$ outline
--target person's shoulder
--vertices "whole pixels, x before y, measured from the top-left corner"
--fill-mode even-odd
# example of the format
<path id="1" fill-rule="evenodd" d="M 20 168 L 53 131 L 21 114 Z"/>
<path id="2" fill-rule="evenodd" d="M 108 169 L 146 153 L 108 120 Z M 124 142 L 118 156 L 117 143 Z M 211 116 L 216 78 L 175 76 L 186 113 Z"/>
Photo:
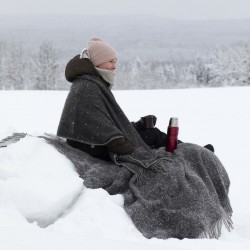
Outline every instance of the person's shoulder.
<path id="1" fill-rule="evenodd" d="M 93 98 L 93 96 L 97 96 L 101 91 L 100 84 L 98 84 L 98 78 L 94 77 L 90 75 L 86 75 L 79 77 L 74 80 L 72 85 L 71 88 L 71 92 L 72 92 L 78 95 L 79 94 L 88 97 L 88 96 Z"/>
<path id="2" fill-rule="evenodd" d="M 76 78 L 74 82 L 74 83 L 78 83 L 82 86 L 88 86 L 92 88 L 99 88 L 99 86 L 103 84 L 100 78 L 99 77 L 87 74 L 85 74 L 81 76 Z"/>

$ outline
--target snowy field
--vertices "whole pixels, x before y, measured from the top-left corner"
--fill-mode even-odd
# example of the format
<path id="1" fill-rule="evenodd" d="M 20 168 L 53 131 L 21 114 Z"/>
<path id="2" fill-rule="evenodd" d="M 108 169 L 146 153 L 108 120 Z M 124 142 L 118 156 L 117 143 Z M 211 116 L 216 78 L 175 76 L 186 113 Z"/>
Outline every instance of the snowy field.
<path id="1" fill-rule="evenodd" d="M 114 91 L 115 97 L 131 121 L 138 120 L 141 116 L 152 114 L 157 116 L 157 127 L 166 132 L 170 116 L 179 117 L 180 129 L 179 138 L 183 141 L 204 145 L 211 142 L 214 146 L 215 151 L 227 169 L 231 180 L 230 198 L 233 209 L 234 231 L 228 232 L 224 228 L 220 240 L 211 240 L 207 239 L 195 240 L 186 239 L 182 240 L 172 239 L 165 240 L 153 239 L 145 239 L 135 227 L 123 209 L 123 199 L 121 195 L 110 196 L 106 191 L 99 189 L 93 190 L 85 188 L 83 183 L 74 170 L 72 163 L 41 139 L 34 137 L 45 133 L 56 133 L 58 123 L 67 93 L 66 91 L 59 92 L 39 91 L 0 91 L 0 140 L 14 132 L 24 132 L 30 135 L 6 148 L 0 148 L 0 250 L 7 250 L 84 250 L 128 250 L 159 250 L 163 249 L 174 250 L 186 249 L 195 250 L 205 249 L 221 250 L 250 249 L 250 153 L 249 149 L 250 133 L 250 87 L 237 87 L 233 88 L 225 88 L 137 91 Z"/>

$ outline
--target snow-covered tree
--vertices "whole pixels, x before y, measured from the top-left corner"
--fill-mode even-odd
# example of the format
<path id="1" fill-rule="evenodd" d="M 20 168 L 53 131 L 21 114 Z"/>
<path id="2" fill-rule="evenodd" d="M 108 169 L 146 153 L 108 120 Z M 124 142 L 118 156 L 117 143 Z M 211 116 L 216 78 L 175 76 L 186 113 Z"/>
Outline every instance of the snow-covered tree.
<path id="1" fill-rule="evenodd" d="M 215 52 L 211 57 L 208 64 L 206 65 L 209 70 L 208 74 L 209 76 L 208 81 L 209 85 L 214 86 L 238 86 L 250 84 L 249 77 L 249 68 L 250 63 L 249 48 L 249 44 L 241 45 L 243 44 L 235 46 L 218 48 Z"/>
<path id="2" fill-rule="evenodd" d="M 58 69 L 59 65 L 57 61 L 57 54 L 56 50 L 50 42 L 43 42 L 40 46 L 39 48 L 38 57 L 36 61 L 36 89 L 44 89 L 48 90 L 57 88 L 57 82 L 59 74 L 58 73 Z"/>
<path id="3" fill-rule="evenodd" d="M 5 83 L 5 66 L 4 62 L 6 57 L 5 54 L 6 50 L 6 46 L 5 42 L 1 41 L 0 42 L 0 89 L 4 89 L 6 88 Z"/>
<path id="4" fill-rule="evenodd" d="M 14 90 L 15 89 L 26 89 L 26 86 L 24 77 L 24 73 L 26 70 L 26 63 L 24 57 L 24 50 L 21 44 L 15 45 L 17 44 L 11 44 L 11 49 L 5 60 L 4 71 L 5 69 L 5 75 L 4 79 L 6 88 Z"/>
<path id="5" fill-rule="evenodd" d="M 214 49 L 211 48 L 207 53 L 199 53 L 199 56 L 188 59 L 186 55 L 183 56 L 172 53 L 164 54 L 160 57 L 156 57 L 154 52 L 145 52 L 142 54 L 141 48 L 134 50 L 129 54 L 127 59 L 119 58 L 117 68 L 117 84 L 113 87 L 116 89 L 142 89 L 165 88 L 178 88 L 210 86 L 233 86 L 250 85 L 250 43 L 242 42 L 238 43 L 218 46 Z M 0 89 L 67 89 L 71 86 L 65 79 L 64 74 L 64 70 L 68 59 L 54 46 L 52 42 L 44 42 L 31 48 L 27 45 L 19 42 L 15 42 L 9 43 L 4 41 L 0 41 Z M 181 48 L 180 52 L 184 50 L 185 53 L 185 48 Z M 158 52 L 163 48 L 158 48 Z"/>

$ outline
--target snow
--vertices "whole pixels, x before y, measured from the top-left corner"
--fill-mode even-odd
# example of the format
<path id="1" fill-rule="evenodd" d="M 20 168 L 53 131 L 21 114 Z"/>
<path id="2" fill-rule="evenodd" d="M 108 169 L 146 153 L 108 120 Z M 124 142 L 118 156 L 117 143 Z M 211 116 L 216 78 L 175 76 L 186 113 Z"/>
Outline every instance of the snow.
<path id="1" fill-rule="evenodd" d="M 67 93 L 67 91 L 0 91 L 0 139 L 4 138 L 14 132 L 24 132 L 29 134 L 18 142 L 0 150 L 0 249 L 9 250 L 86 249 L 90 250 L 101 249 L 129 249 L 133 250 L 162 249 L 178 250 L 183 249 L 211 249 L 215 250 L 224 249 L 250 249 L 250 200 L 248 192 L 250 188 L 249 175 L 250 160 L 248 143 L 250 139 L 250 115 L 249 111 L 250 101 L 250 87 L 234 87 L 230 88 L 188 89 L 174 90 L 114 91 L 115 97 L 131 121 L 136 120 L 145 115 L 152 114 L 157 116 L 157 127 L 166 132 L 169 117 L 178 117 L 180 126 L 179 138 L 184 141 L 196 143 L 202 145 L 209 143 L 214 145 L 217 154 L 227 169 L 231 180 L 230 198 L 234 212 L 233 216 L 234 230 L 228 233 L 224 228 L 220 240 L 211 240 L 207 239 L 197 240 L 186 239 L 182 240 L 172 239 L 164 240 L 154 239 L 146 240 L 135 227 L 123 208 L 123 198 L 120 194 L 112 196 L 102 189 L 89 189 L 84 186 L 84 180 L 78 177 L 71 162 L 43 140 L 35 137 L 46 132 L 55 134 Z"/>

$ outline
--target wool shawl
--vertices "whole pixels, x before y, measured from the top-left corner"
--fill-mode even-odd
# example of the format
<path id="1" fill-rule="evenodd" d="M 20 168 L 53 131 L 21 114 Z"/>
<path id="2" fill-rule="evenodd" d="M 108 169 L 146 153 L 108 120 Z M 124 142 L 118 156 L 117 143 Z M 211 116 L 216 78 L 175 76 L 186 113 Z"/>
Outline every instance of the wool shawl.
<path id="1" fill-rule="evenodd" d="M 104 145 L 117 138 L 123 138 L 136 147 L 142 147 L 148 154 L 152 154 L 149 148 L 143 141 L 116 101 L 114 96 L 106 84 L 97 76 L 84 74 L 74 80 L 66 100 L 58 128 L 57 135 L 65 138 L 70 139 L 94 146 L 99 145 Z"/>

